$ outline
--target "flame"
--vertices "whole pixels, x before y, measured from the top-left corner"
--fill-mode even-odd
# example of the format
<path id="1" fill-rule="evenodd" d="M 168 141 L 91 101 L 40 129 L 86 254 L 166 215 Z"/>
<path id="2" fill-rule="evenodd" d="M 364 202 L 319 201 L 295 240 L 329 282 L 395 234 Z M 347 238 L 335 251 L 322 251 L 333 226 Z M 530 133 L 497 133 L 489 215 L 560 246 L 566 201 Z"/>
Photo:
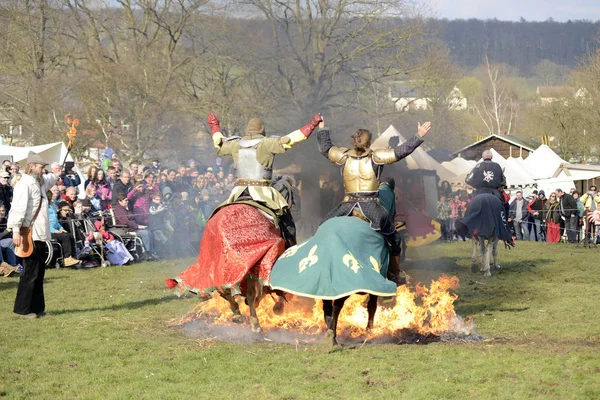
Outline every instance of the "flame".
<path id="1" fill-rule="evenodd" d="M 470 325 L 457 315 L 454 309 L 454 301 L 459 297 L 452 292 L 459 288 L 459 278 L 442 275 L 438 280 L 432 281 L 429 289 L 419 282 L 412 290 L 405 285 L 398 287 L 395 297 L 386 299 L 377 308 L 373 329 L 366 331 L 368 313 L 366 307 L 368 295 L 353 295 L 346 301 L 338 322 L 338 334 L 354 338 L 363 337 L 371 338 L 402 335 L 401 331 L 409 330 L 422 335 L 439 335 L 443 333 L 470 333 L 472 329 Z M 306 335 L 316 335 L 325 331 L 325 327 L 321 301 L 293 296 L 285 304 L 284 313 L 276 313 L 272 311 L 277 299 L 267 294 L 261 301 L 257 311 L 262 330 L 287 330 Z M 213 325 L 226 325 L 231 324 L 233 314 L 227 301 L 218 295 L 211 299 L 198 304 L 191 312 L 180 318 L 172 321 L 171 325 L 183 325 L 202 317 Z M 241 300 L 240 309 L 243 315 L 250 314 Z"/>
<path id="2" fill-rule="evenodd" d="M 69 126 L 69 129 L 66 134 L 69 140 L 67 147 L 70 149 L 72 148 L 74 141 L 75 138 L 77 134 L 77 130 L 76 128 L 79 124 L 79 120 L 70 114 L 66 114 L 65 117 L 66 122 Z"/>

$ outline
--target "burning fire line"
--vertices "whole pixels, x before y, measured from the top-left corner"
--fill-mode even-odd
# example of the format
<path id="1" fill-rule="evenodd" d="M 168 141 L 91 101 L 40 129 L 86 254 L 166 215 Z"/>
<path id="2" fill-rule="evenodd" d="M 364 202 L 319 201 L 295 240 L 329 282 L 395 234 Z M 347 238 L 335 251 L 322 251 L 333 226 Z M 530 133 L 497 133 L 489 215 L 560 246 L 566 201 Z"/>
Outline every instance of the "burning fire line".
<path id="1" fill-rule="evenodd" d="M 353 295 L 346 301 L 338 323 L 339 334 L 353 338 L 364 337 L 368 339 L 386 336 L 398 336 L 407 330 L 424 336 L 438 336 L 445 333 L 471 334 L 472 329 L 471 325 L 455 314 L 454 301 L 459 297 L 452 292 L 459 288 L 459 278 L 442 275 L 438 280 L 432 281 L 429 289 L 419 282 L 413 289 L 406 286 L 398 287 L 395 298 L 384 301 L 384 306 L 379 305 L 375 318 L 374 329 L 366 331 L 368 316 L 366 306 L 368 295 Z M 261 326 L 265 331 L 276 330 L 292 331 L 305 335 L 316 335 L 324 332 L 325 328 L 321 301 L 293 296 L 285 305 L 283 314 L 278 315 L 273 312 L 275 300 L 268 295 L 263 298 L 257 311 Z M 228 302 L 219 296 L 214 296 L 212 299 L 198 304 L 191 312 L 180 318 L 172 321 L 171 326 L 183 325 L 202 318 L 210 325 L 232 325 L 232 314 Z M 249 315 L 247 307 L 241 302 L 240 308 L 244 316 Z"/>

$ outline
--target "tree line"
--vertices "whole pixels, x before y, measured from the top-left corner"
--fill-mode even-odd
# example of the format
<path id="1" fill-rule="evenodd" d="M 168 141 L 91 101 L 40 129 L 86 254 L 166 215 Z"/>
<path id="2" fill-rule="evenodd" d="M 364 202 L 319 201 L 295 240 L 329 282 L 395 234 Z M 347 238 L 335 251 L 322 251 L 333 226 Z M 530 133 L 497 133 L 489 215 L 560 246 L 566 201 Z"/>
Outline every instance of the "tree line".
<path id="1" fill-rule="evenodd" d="M 81 155 L 95 141 L 118 147 L 134 159 L 169 154 L 179 158 L 197 156 L 198 147 L 208 144 L 203 121 L 210 110 L 219 114 L 227 134 L 242 134 L 249 117 L 259 116 L 266 120 L 268 134 L 286 133 L 302 125 L 313 112 L 322 112 L 331 126 L 334 139 L 344 142 L 356 127 L 366 127 L 380 134 L 391 122 L 409 136 L 416 130 L 417 121 L 432 120 L 435 126 L 428 145 L 453 150 L 482 134 L 519 132 L 527 126 L 527 105 L 535 104 L 535 85 L 562 85 L 571 81 L 573 61 L 593 52 L 595 23 L 502 23 L 498 21 L 436 21 L 423 14 L 413 0 L 385 0 L 376 2 L 324 0 L 314 2 L 243 0 L 0 0 L 0 105 L 3 122 L 23 126 L 23 136 L 15 139 L 38 144 L 63 139 L 67 128 L 63 115 L 72 113 L 80 119 L 80 131 L 74 152 Z M 427 110 L 398 113 L 388 94 L 395 85 L 416 89 L 431 100 Z M 455 112 L 448 108 L 448 93 L 457 85 L 472 105 L 469 112 Z M 307 155 L 298 150 L 299 161 Z"/>

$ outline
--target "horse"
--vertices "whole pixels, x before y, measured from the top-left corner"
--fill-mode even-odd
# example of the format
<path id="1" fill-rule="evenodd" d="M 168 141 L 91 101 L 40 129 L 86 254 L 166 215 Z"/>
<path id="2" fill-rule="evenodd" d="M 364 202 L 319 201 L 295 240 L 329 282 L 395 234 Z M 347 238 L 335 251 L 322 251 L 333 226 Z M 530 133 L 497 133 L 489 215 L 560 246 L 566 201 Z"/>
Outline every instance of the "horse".
<path id="1" fill-rule="evenodd" d="M 345 301 L 352 294 L 370 294 L 367 306 L 368 316 L 367 330 L 372 328 L 377 307 L 377 296 L 391 297 L 396 295 L 396 283 L 386 279 L 389 259 L 389 250 L 382 235 L 371 228 L 369 222 L 350 216 L 332 218 L 321 224 L 314 236 L 303 242 L 286 250 L 279 258 L 273 267 L 270 284 L 273 290 L 278 290 L 300 296 L 323 300 L 323 313 L 327 331 L 324 341 L 332 346 L 337 345 L 337 322 Z"/>
<path id="2" fill-rule="evenodd" d="M 500 267 L 497 262 L 497 249 L 499 241 L 502 240 L 512 246 L 514 246 L 514 242 L 506 221 L 506 210 L 500 199 L 495 195 L 488 193 L 482 193 L 476 195 L 468 205 L 464 218 L 456 222 L 457 233 L 463 237 L 472 236 L 472 263 L 471 268 L 472 272 L 483 272 L 484 276 L 491 276 L 490 265 L 490 258 L 493 257 L 493 267 L 499 269 Z M 478 244 L 481 250 L 481 263 L 477 259 L 477 248 Z"/>
<path id="3" fill-rule="evenodd" d="M 499 239 L 495 232 L 493 232 L 487 236 L 480 235 L 477 233 L 474 234 L 472 240 L 472 247 L 471 270 L 474 273 L 478 272 L 483 272 L 484 276 L 491 276 L 490 267 L 490 260 L 493 256 L 493 262 L 492 266 L 496 269 L 501 269 L 497 262 L 497 250 Z M 477 253 L 478 247 L 480 247 L 481 255 L 481 259 L 478 261 Z"/>
<path id="4" fill-rule="evenodd" d="M 232 322 L 239 323 L 243 320 L 236 297 L 243 296 L 249 307 L 251 330 L 258 334 L 261 330 L 256 311 L 261 298 L 268 286 L 272 268 L 276 260 L 285 250 L 286 244 L 277 222 L 277 216 L 270 210 L 253 201 L 249 200 L 226 205 L 218 209 L 207 222 L 200 245 L 200 250 L 196 263 L 184 271 L 175 279 L 165 279 L 168 287 L 175 290 L 179 296 L 187 292 L 195 293 L 206 299 L 210 298 L 215 290 L 228 301 L 233 313 Z M 279 299 L 273 308 L 276 313 L 280 312 L 283 299 Z M 288 204 L 293 204 L 292 191 L 286 193 Z"/>

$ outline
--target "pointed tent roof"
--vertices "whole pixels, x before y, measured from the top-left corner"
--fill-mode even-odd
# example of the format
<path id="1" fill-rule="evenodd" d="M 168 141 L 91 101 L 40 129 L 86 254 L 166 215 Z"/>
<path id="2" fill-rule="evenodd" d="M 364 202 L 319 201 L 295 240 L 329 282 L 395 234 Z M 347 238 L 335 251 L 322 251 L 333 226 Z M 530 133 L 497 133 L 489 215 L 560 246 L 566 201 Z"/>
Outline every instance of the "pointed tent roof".
<path id="1" fill-rule="evenodd" d="M 443 180 L 453 181 L 457 179 L 454 173 L 444 167 L 429 155 L 426 151 L 419 147 L 412 154 L 405 158 L 407 165 L 409 169 L 416 169 L 435 170 L 440 179 Z M 391 125 L 371 144 L 371 149 L 385 149 L 389 147 L 389 140 L 393 137 L 399 137 L 401 143 L 406 142 L 406 139 Z"/>
<path id="2" fill-rule="evenodd" d="M 507 180 L 507 185 L 515 187 L 520 186 L 525 186 L 534 184 L 535 179 L 529 175 L 527 171 L 522 168 L 518 161 L 514 158 L 508 158 L 506 161 L 505 171 L 505 175 Z"/>
<path id="3" fill-rule="evenodd" d="M 569 164 L 561 159 L 551 148 L 546 145 L 541 145 L 523 161 L 529 174 L 536 179 L 542 179 L 551 178 L 559 167 L 563 164 Z"/>

